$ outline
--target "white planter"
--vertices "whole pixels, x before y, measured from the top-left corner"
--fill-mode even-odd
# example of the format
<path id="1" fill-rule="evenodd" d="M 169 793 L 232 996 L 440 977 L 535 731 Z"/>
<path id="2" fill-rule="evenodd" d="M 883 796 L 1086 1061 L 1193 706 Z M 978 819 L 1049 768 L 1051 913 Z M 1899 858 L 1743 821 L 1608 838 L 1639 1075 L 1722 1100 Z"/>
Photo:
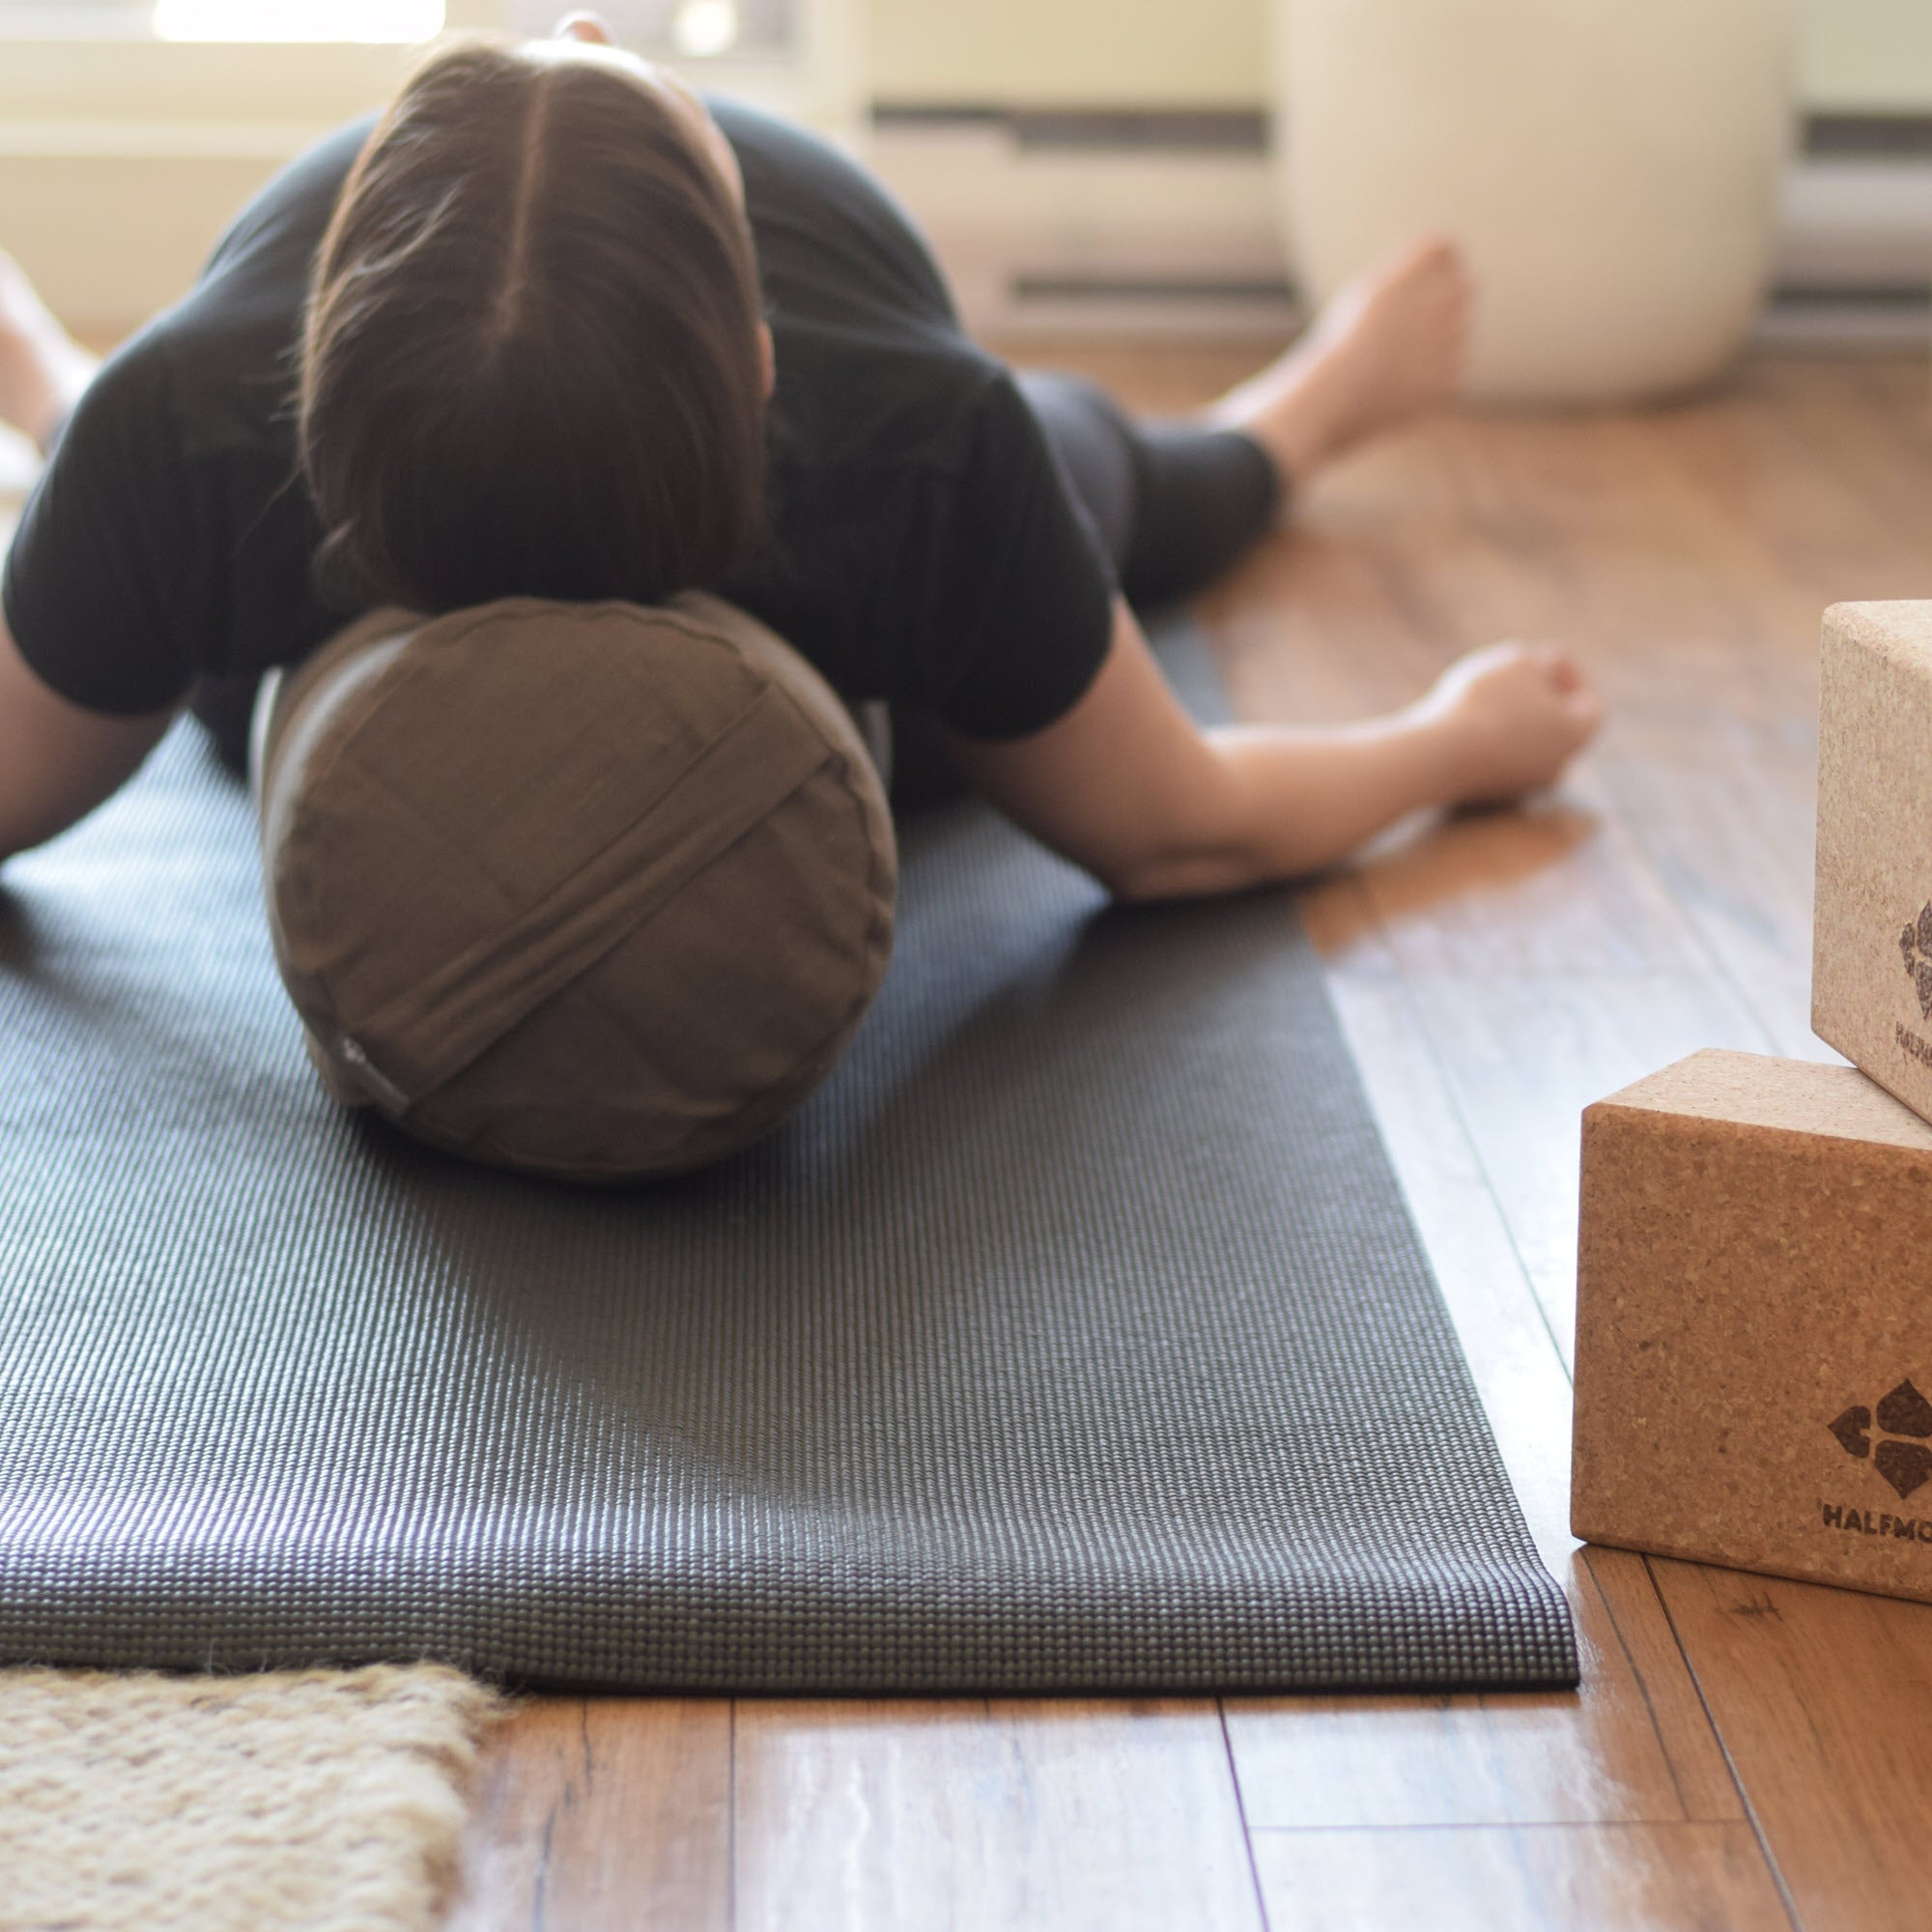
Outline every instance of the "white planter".
<path id="1" fill-rule="evenodd" d="M 1321 299 L 1389 244 L 1424 229 L 1444 229 L 1463 242 L 1479 285 L 1466 395 L 1515 402 L 1607 402 L 1684 388 L 1716 374 L 1737 354 L 1768 276 L 1776 181 L 1789 140 L 1785 0 L 1277 0 L 1278 166 L 1292 255 L 1305 291 Z"/>

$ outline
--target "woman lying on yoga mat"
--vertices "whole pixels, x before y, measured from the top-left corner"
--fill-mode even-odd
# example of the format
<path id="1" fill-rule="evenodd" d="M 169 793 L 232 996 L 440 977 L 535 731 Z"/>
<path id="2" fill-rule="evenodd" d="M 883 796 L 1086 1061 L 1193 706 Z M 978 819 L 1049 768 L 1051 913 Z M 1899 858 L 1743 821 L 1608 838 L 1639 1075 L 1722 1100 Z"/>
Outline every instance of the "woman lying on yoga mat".
<path id="1" fill-rule="evenodd" d="M 0 651 L 0 857 L 52 837 L 125 782 L 186 701 L 238 761 L 259 673 L 305 656 L 356 612 L 388 602 L 439 612 L 510 594 L 655 602 L 685 586 L 711 585 L 786 637 L 848 700 L 891 699 L 907 780 L 923 724 L 952 767 L 1024 827 L 1128 898 L 1213 893 L 1319 869 L 1412 808 L 1508 798 L 1552 781 L 1599 723 L 1597 698 L 1560 651 L 1505 644 L 1466 656 L 1406 710 L 1343 729 L 1197 728 L 1168 693 L 1131 610 L 1205 586 L 1280 518 L 1294 489 L 1335 455 L 1445 399 L 1459 372 L 1469 292 L 1452 247 L 1420 242 L 1344 291 L 1296 348 L 1188 424 L 1134 423 L 1091 383 L 1010 371 L 968 341 L 926 247 L 881 187 L 828 145 L 757 111 L 695 95 L 663 70 L 612 47 L 595 16 L 572 15 L 553 41 L 459 43 L 434 53 L 380 121 L 353 124 L 293 164 L 242 213 L 192 293 L 96 369 L 0 255 L 0 412 L 51 453 L 7 561 Z"/>

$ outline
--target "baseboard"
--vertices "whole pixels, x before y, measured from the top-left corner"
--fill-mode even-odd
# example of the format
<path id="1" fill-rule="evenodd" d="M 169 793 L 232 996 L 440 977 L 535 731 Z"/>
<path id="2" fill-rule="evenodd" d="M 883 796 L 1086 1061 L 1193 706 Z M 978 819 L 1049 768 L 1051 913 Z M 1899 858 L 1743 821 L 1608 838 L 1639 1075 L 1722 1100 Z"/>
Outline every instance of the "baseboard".
<path id="1" fill-rule="evenodd" d="M 1777 349 L 1812 349 L 1829 352 L 1923 350 L 1932 345 L 1932 288 L 1918 286 L 1894 288 L 1781 288 L 1774 291 L 1759 316 L 1752 337 L 1760 346 Z"/>
<path id="2" fill-rule="evenodd" d="M 926 229 L 954 281 L 970 325 L 988 333 L 1156 334 L 1264 338 L 1291 329 L 1298 316 L 1276 203 L 1265 115 L 1250 111 L 1007 110 L 984 104 L 894 106 L 875 108 L 867 157 Z M 1932 289 L 1932 116 L 1812 116 L 1782 185 L 1775 276 L 1778 294 L 1766 315 L 1768 340 L 1846 343 L 1927 339 L 1909 292 Z"/>

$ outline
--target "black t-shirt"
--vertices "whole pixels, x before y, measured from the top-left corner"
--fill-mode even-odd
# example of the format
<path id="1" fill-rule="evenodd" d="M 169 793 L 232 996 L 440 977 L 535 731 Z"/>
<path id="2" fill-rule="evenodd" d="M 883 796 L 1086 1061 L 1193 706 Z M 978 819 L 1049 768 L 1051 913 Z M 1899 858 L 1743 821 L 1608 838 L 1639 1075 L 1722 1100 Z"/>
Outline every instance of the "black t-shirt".
<path id="1" fill-rule="evenodd" d="M 711 101 L 742 167 L 779 374 L 771 413 L 771 528 L 755 554 L 719 588 L 790 640 L 846 698 L 895 697 L 925 704 L 964 735 L 1003 738 L 1039 729 L 1069 708 L 1094 676 L 1107 647 L 1114 572 L 1059 462 L 1007 368 L 964 337 L 938 269 L 908 220 L 877 184 L 822 140 L 735 102 Z M 56 692 L 101 713 L 142 713 L 183 698 L 197 679 L 230 680 L 300 659 L 356 611 L 329 605 L 311 578 L 320 532 L 296 454 L 294 370 L 310 265 L 345 177 L 373 122 L 363 119 L 324 141 L 271 181 L 223 237 L 194 291 L 121 348 L 87 390 L 26 508 L 5 568 L 5 617 L 25 661 Z"/>

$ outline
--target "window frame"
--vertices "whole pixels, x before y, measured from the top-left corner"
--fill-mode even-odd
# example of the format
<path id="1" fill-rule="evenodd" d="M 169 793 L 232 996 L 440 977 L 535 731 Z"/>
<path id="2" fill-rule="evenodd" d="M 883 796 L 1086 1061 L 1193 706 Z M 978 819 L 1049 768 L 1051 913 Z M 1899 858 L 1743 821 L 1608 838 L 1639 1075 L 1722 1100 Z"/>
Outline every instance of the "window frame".
<path id="1" fill-rule="evenodd" d="M 0 33 L 0 153 L 125 155 L 149 149 L 161 156 L 196 151 L 194 129 L 206 129 L 210 153 L 234 154 L 238 138 L 251 152 L 295 154 L 316 133 L 383 102 L 420 53 L 421 43 L 168 42 L 126 33 Z M 668 63 L 695 83 L 765 105 L 832 131 L 857 128 L 864 106 L 862 0 L 799 0 L 795 46 L 785 54 Z M 505 29 L 509 16 L 507 0 L 446 0 L 447 29 Z"/>

